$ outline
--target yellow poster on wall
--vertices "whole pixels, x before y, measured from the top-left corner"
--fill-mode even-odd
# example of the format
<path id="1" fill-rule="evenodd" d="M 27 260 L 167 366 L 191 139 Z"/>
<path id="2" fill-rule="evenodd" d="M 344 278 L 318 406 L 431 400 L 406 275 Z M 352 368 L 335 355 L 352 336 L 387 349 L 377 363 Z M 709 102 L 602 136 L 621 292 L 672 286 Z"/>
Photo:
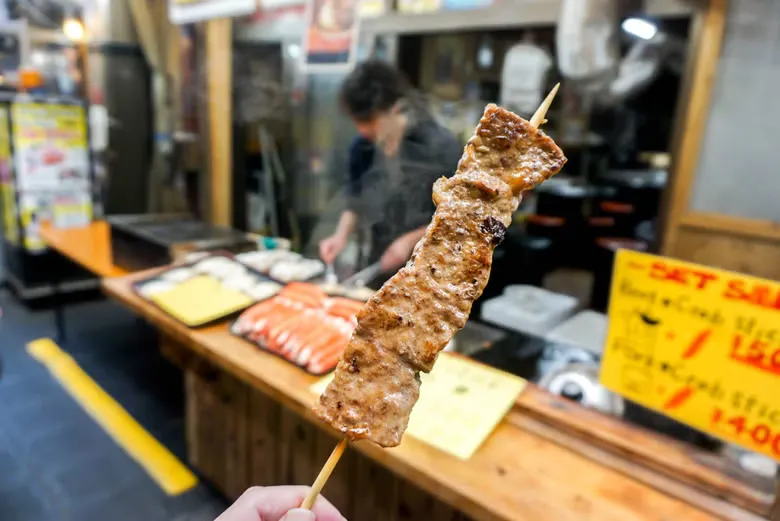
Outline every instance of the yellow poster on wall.
<path id="1" fill-rule="evenodd" d="M 52 221 L 55 227 L 82 226 L 90 221 L 92 214 L 91 185 L 91 166 L 88 147 L 86 113 L 83 106 L 45 101 L 24 100 L 13 102 L 11 106 L 11 135 L 13 142 L 13 168 L 21 240 L 28 252 L 39 253 L 46 251 L 46 245 L 39 234 L 43 221 Z"/>
<path id="2" fill-rule="evenodd" d="M 77 190 L 88 189 L 91 183 L 89 155 L 87 145 L 87 131 L 85 109 L 80 106 L 50 103 L 15 102 L 12 106 L 13 137 L 17 186 L 20 191 L 33 190 Z"/>
<path id="3" fill-rule="evenodd" d="M 609 309 L 609 326 L 601 372 L 602 384 L 629 399 L 719 438 L 780 460 L 780 283 L 652 255 L 621 250 L 616 257 Z"/>
<path id="4" fill-rule="evenodd" d="M 19 243 L 19 231 L 16 213 L 16 195 L 13 182 L 12 173 L 10 138 L 8 127 L 8 110 L 4 107 L 0 107 L 0 204 L 2 208 L 3 236 L 9 242 L 15 245 Z"/>
<path id="5" fill-rule="evenodd" d="M 3 183 L 0 187 L 0 204 L 2 204 L 3 226 L 3 237 L 10 243 L 17 246 L 19 242 L 19 230 L 16 215 L 16 207 L 15 194 L 12 185 Z"/>

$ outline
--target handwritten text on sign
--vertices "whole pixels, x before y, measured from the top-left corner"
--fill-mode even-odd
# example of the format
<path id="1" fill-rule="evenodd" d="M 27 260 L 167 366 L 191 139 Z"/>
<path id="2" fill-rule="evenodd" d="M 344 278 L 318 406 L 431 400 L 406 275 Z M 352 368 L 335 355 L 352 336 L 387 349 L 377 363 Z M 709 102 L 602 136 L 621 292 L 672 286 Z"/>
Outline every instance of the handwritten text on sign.
<path id="1" fill-rule="evenodd" d="M 601 375 L 602 384 L 623 396 L 715 436 L 780 460 L 780 284 L 752 277 L 637 252 L 619 251 L 616 258 L 609 310 L 610 323 Z"/>

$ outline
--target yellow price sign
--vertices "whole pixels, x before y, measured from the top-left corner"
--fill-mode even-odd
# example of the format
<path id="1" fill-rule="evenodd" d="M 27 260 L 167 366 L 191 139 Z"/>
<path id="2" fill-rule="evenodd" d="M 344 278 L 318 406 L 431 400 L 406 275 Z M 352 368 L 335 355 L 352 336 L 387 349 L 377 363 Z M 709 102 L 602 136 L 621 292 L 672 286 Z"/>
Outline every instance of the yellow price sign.
<path id="1" fill-rule="evenodd" d="M 647 254 L 623 250 L 617 253 L 612 284 L 609 311 L 609 327 L 601 372 L 602 384 L 629 399 L 719 438 L 780 460 L 780 283 Z"/>

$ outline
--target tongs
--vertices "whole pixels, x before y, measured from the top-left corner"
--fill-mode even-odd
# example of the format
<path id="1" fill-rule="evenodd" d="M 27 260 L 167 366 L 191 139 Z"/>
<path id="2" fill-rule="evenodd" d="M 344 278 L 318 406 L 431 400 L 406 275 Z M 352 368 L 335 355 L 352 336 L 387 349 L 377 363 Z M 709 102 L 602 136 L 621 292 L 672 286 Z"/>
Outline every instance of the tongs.
<path id="1" fill-rule="evenodd" d="M 348 278 L 341 283 L 342 286 L 353 287 L 364 287 L 369 282 L 382 272 L 381 263 L 377 262 L 372 264 Z"/>

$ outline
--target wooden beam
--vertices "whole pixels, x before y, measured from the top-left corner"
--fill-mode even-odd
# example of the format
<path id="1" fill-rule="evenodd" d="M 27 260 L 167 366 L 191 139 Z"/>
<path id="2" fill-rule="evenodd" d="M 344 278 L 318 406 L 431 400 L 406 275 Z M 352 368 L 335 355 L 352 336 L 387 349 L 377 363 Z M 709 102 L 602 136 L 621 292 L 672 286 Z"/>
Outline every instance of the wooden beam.
<path id="1" fill-rule="evenodd" d="M 209 203 L 211 222 L 216 225 L 231 226 L 232 222 L 232 96 L 232 21 L 228 19 L 219 19 L 206 22 L 206 66 L 208 99 L 207 104 L 209 131 Z"/>
<path id="2" fill-rule="evenodd" d="M 662 253 L 667 253 L 672 249 L 680 219 L 686 213 L 699 161 L 701 145 L 709 111 L 712 87 L 717 72 L 721 47 L 724 33 L 728 4 L 728 0 L 711 0 L 703 15 L 699 37 L 696 45 L 690 90 L 682 122 L 678 134 L 680 138 L 676 144 L 674 153 L 675 163 L 672 169 L 671 182 L 667 202 L 666 223 L 662 248 Z"/>
<path id="3" fill-rule="evenodd" d="M 770 242 L 780 242 L 780 223 L 766 220 L 762 220 L 719 214 L 700 212 L 690 212 L 680 217 L 679 226 L 737 236 L 763 240 Z"/>

